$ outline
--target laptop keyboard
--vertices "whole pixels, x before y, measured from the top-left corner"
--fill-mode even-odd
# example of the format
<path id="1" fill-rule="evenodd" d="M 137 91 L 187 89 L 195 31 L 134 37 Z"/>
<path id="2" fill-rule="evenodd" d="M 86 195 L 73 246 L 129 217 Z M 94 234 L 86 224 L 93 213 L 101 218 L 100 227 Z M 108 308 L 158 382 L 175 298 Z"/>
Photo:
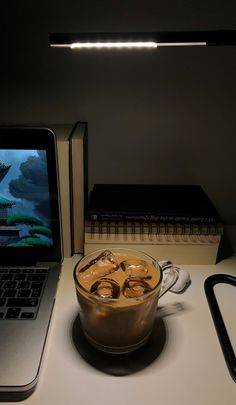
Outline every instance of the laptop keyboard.
<path id="1" fill-rule="evenodd" d="M 0 320 L 9 319 L 15 320 L 18 319 L 35 319 L 37 315 L 39 304 L 46 280 L 48 269 L 46 268 L 0 268 Z"/>

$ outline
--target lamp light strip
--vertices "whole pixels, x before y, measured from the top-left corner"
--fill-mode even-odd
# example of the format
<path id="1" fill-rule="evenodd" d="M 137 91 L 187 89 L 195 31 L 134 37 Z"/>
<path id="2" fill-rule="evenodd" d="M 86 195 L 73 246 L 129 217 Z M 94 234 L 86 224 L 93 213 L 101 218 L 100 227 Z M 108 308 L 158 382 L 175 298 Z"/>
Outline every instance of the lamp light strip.
<path id="1" fill-rule="evenodd" d="M 81 49 L 85 48 L 86 49 L 95 48 L 99 49 L 104 48 L 150 48 L 155 48 L 157 47 L 157 43 L 153 42 L 77 42 L 79 43 L 74 43 L 70 45 L 71 50 L 72 49 Z"/>

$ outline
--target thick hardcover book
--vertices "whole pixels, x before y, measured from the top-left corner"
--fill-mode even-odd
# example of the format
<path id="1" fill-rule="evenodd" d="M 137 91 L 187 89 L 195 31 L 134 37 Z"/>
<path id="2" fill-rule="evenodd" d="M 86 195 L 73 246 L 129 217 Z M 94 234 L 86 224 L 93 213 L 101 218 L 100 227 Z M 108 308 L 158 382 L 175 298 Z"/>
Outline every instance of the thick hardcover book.
<path id="1" fill-rule="evenodd" d="M 49 127 L 55 132 L 57 140 L 58 167 L 59 171 L 60 198 L 62 233 L 63 253 L 65 257 L 71 257 L 71 238 L 70 207 L 70 185 L 69 162 L 69 138 L 71 131 L 73 127 L 73 124 L 53 124 Z"/>
<path id="2" fill-rule="evenodd" d="M 176 224 L 141 222 L 117 222 L 95 221 L 85 221 L 84 249 L 84 255 L 100 249 L 108 249 L 114 247 L 124 247 L 142 251 L 150 255 L 158 260 L 170 260 L 177 264 L 215 264 L 217 260 L 218 249 L 223 231 L 223 226 L 220 224 Z"/>
<path id="3" fill-rule="evenodd" d="M 218 214 L 214 206 L 200 185 L 148 185 L 126 184 L 95 184 L 91 193 L 87 213 L 87 219 L 91 220 L 144 221 L 168 223 L 218 223 L 219 219 Z"/>
<path id="4" fill-rule="evenodd" d="M 88 126 L 87 122 L 77 122 L 73 129 L 69 139 L 69 151 L 70 183 L 71 221 L 71 235 L 72 255 L 74 254 L 83 253 L 84 245 L 84 210 L 87 205 L 88 187 Z"/>

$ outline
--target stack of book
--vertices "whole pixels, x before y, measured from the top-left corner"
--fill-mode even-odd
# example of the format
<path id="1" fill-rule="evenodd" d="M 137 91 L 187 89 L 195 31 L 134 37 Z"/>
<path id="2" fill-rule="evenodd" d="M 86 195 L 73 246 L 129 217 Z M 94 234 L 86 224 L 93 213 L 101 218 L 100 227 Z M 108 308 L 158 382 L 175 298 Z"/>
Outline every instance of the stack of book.
<path id="1" fill-rule="evenodd" d="M 170 260 L 178 264 L 216 264 L 218 250 L 223 231 L 223 227 L 215 208 L 200 185 L 155 185 L 115 184 L 95 184 L 91 193 L 86 216 L 84 238 L 84 253 L 86 254 L 98 249 L 103 249 L 115 247 L 126 247 L 144 251 L 158 260 Z"/>

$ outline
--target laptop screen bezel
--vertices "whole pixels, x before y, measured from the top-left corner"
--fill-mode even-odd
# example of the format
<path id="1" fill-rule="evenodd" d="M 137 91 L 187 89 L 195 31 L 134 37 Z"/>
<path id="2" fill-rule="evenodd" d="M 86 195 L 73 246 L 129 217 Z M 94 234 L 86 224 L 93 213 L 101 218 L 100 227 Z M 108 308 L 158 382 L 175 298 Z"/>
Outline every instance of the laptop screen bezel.
<path id="1" fill-rule="evenodd" d="M 19 149 L 24 150 L 45 150 L 46 152 L 48 169 L 48 178 L 50 201 L 52 234 L 53 242 L 53 246 L 45 247 L 8 247 L 0 246 L 0 265 L 13 264 L 17 265 L 23 263 L 35 264 L 38 262 L 42 262 L 53 261 L 58 262 L 62 261 L 60 214 L 59 201 L 58 171 L 56 147 L 56 136 L 51 129 L 42 127 L 0 127 L 0 149 L 10 149 L 15 150 Z"/>

